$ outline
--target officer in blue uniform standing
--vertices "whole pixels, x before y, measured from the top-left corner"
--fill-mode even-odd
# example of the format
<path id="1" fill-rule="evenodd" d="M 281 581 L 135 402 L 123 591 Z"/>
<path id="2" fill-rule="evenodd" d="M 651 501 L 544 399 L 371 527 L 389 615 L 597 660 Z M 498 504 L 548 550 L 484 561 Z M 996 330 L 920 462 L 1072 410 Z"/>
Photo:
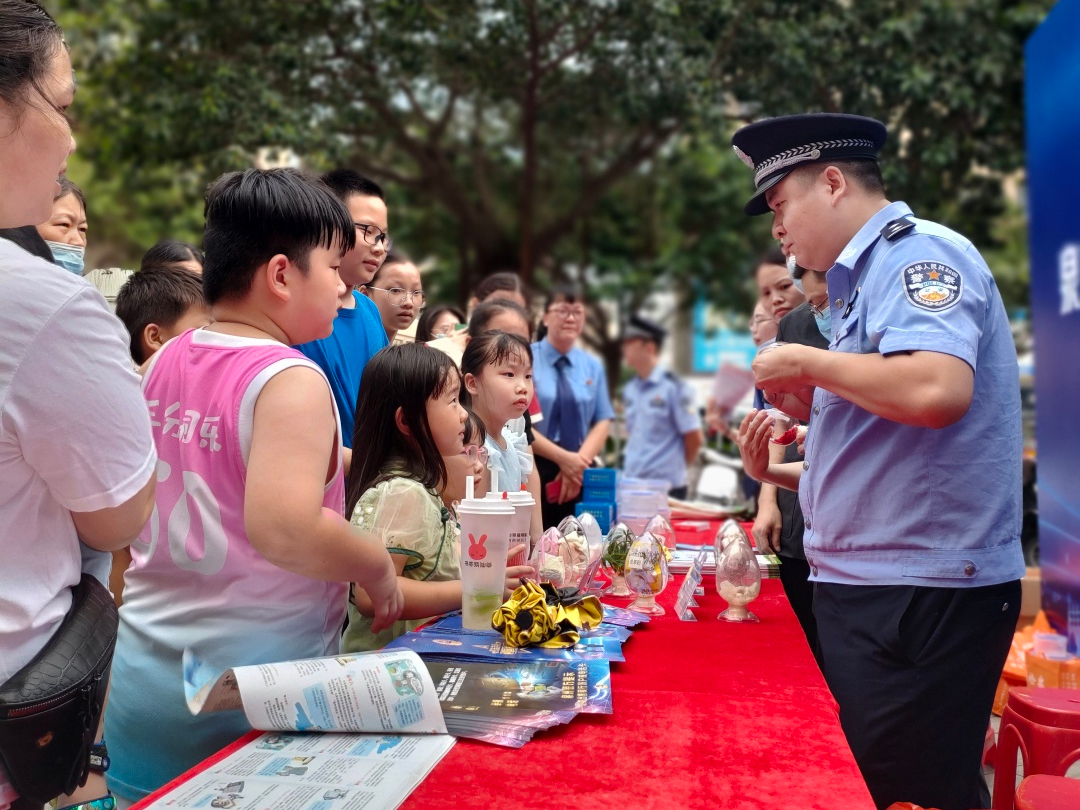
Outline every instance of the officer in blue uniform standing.
<path id="1" fill-rule="evenodd" d="M 655 323 L 641 316 L 632 316 L 623 334 L 622 345 L 624 361 L 636 374 L 626 385 L 623 392 L 627 433 L 624 472 L 629 477 L 658 479 L 669 482 L 669 495 L 684 500 L 687 496 L 687 467 L 699 453 L 704 441 L 700 416 L 695 405 L 695 394 L 691 387 L 671 372 L 660 367 L 658 355 L 667 331 Z"/>
<path id="2" fill-rule="evenodd" d="M 981 774 L 981 753 L 995 689 L 1018 618 L 1023 561 L 1019 540 L 1021 520 L 1021 429 L 1017 361 L 1004 306 L 988 267 L 969 240 L 941 225 L 915 218 L 907 204 L 887 201 L 876 156 L 887 138 L 884 125 L 872 119 L 849 115 L 819 114 L 767 119 L 740 129 L 732 139 L 738 155 L 754 170 L 757 191 L 745 208 L 749 215 L 773 213 L 773 234 L 802 267 L 826 272 L 831 330 L 829 350 L 802 345 L 784 345 L 754 360 L 755 376 L 770 401 L 790 413 L 801 409 L 810 419 L 804 463 L 768 464 L 768 417 L 758 411 L 740 426 L 740 445 L 749 474 L 800 493 L 824 674 L 840 706 L 840 721 L 875 802 L 881 809 L 898 800 L 949 810 L 989 807 L 990 797 Z"/>

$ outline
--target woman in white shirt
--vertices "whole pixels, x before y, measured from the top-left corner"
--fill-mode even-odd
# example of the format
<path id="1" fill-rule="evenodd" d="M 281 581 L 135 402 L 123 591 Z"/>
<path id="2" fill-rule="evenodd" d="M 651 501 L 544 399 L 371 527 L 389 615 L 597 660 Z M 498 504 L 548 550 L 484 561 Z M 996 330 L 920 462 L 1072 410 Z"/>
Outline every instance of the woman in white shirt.
<path id="1" fill-rule="evenodd" d="M 0 453 L 0 623 L 0 684 L 8 681 L 46 645 L 71 607 L 71 589 L 81 580 L 79 538 L 92 548 L 107 552 L 128 544 L 148 519 L 154 500 L 156 458 L 150 432 L 149 413 L 127 353 L 128 338 L 99 293 L 84 280 L 27 252 L 13 243 L 0 238 Z M 68 157 L 75 145 L 65 111 L 75 96 L 73 72 L 61 30 L 43 8 L 31 0 L 0 0 L 0 229 L 32 225 L 48 219 Z M 103 780 L 94 773 L 84 789 L 59 801 L 61 808 L 103 796 Z M 18 796 L 0 766 L 0 808 L 33 806 Z"/>

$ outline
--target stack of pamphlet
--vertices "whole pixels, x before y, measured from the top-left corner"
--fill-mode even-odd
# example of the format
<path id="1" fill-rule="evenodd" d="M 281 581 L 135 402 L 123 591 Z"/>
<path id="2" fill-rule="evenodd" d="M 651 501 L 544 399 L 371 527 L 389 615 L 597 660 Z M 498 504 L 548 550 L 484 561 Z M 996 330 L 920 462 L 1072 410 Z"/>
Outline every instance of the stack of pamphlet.
<path id="1" fill-rule="evenodd" d="M 510 747 L 521 747 L 539 730 L 568 722 L 581 713 L 612 713 L 609 662 L 623 662 L 622 645 L 631 635 L 629 627 L 649 618 L 627 609 L 604 606 L 605 620 L 598 628 L 584 632 L 579 643 L 569 648 L 519 647 L 508 646 L 499 632 L 463 629 L 460 613 L 451 614 L 415 632 L 397 638 L 386 649 L 408 649 L 421 657 L 433 681 L 447 727 L 450 734 Z"/>
<path id="2" fill-rule="evenodd" d="M 672 556 L 668 564 L 669 571 L 673 574 L 683 574 L 687 573 L 702 547 L 694 546 L 685 546 L 681 544 L 672 552 Z M 779 578 L 780 561 L 777 555 L 757 552 L 756 555 L 762 578 Z M 715 563 L 714 552 L 711 546 L 706 546 L 706 559 L 702 570 L 705 575 L 711 576 L 715 574 Z"/>

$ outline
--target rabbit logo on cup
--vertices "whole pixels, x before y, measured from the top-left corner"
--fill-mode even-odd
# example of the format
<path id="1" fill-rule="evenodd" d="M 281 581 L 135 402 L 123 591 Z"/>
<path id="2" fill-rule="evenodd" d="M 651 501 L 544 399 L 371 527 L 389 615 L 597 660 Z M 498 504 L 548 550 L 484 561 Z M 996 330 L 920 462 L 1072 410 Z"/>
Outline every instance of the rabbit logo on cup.
<path id="1" fill-rule="evenodd" d="M 482 534 L 478 540 L 474 536 L 471 532 L 467 535 L 470 542 L 468 551 L 469 555 L 472 560 L 479 561 L 485 559 L 487 555 L 487 550 L 485 544 L 488 538 L 488 534 Z"/>

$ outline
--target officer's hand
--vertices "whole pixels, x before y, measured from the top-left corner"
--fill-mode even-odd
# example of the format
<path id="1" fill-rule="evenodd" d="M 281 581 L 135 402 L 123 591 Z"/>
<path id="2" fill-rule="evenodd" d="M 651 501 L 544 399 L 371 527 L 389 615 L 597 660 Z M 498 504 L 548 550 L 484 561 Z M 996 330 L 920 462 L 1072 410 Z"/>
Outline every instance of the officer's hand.
<path id="1" fill-rule="evenodd" d="M 757 386 L 768 394 L 781 394 L 791 392 L 806 387 L 807 382 L 802 376 L 799 360 L 802 356 L 801 352 L 809 348 L 798 344 L 783 344 L 760 352 L 753 361 L 752 366 Z"/>
<path id="2" fill-rule="evenodd" d="M 744 419 L 740 425 L 737 440 L 744 469 L 747 475 L 759 481 L 766 475 L 769 464 L 769 440 L 772 430 L 772 420 L 766 411 L 752 410 Z"/>
<path id="3" fill-rule="evenodd" d="M 759 503 L 759 510 L 752 529 L 752 533 L 758 549 L 764 552 L 779 553 L 782 524 L 782 519 L 780 511 L 775 503 L 771 502 Z"/>

